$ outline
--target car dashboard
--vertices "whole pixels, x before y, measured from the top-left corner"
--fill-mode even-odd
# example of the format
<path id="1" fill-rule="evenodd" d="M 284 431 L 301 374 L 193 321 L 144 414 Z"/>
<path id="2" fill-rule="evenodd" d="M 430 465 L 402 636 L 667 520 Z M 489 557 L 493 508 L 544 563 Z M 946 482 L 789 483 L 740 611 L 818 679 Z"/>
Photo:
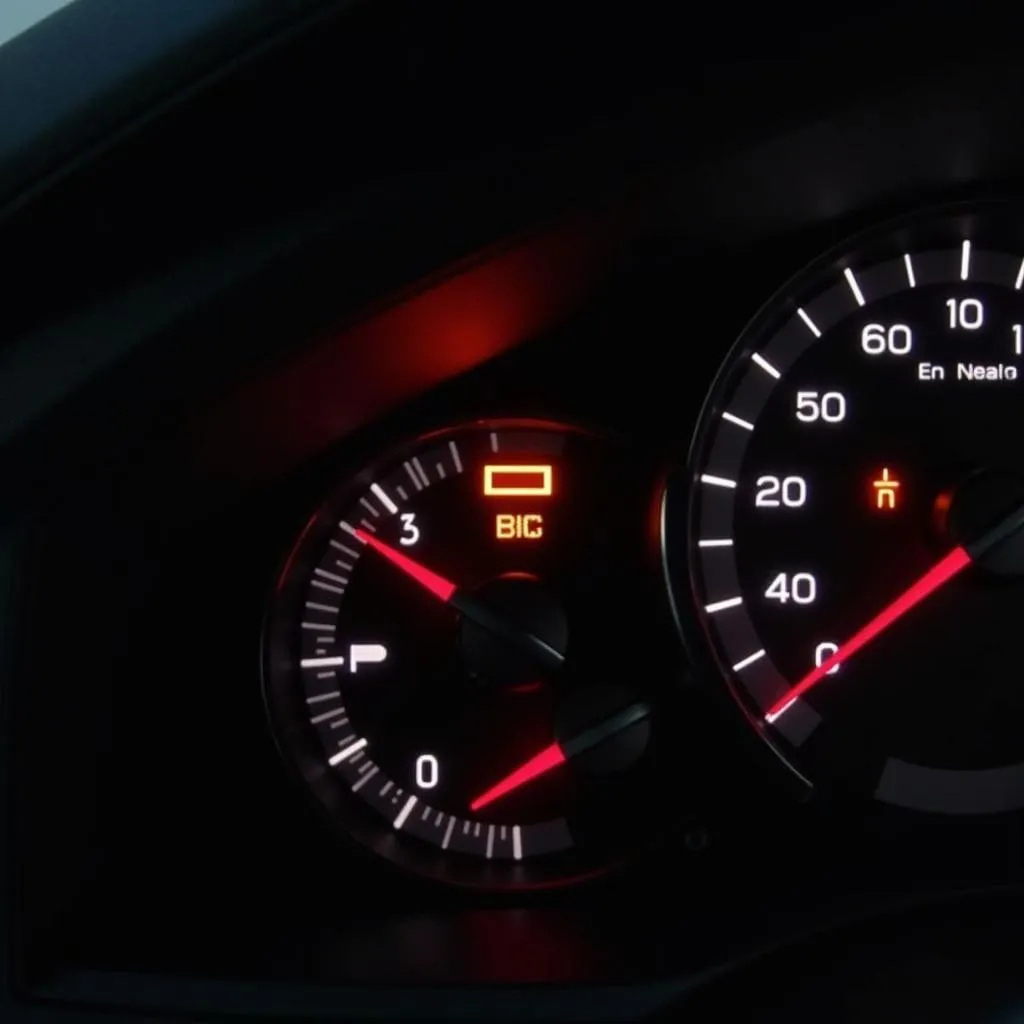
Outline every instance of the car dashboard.
<path id="1" fill-rule="evenodd" d="M 1024 154 L 1015 125 L 1024 79 L 1010 46 L 1011 22 L 936 7 L 933 51 L 916 47 L 917 14 L 897 4 L 833 13 L 806 27 L 758 14 L 736 27 L 719 11 L 682 33 L 669 18 L 447 4 L 332 4 L 256 46 L 8 205 L 0 227 L 6 286 L 2 371 L 4 711 L 12 996 L 25 1010 L 315 1019 L 717 1019 L 731 1011 L 764 1019 L 998 1019 L 1020 1007 L 1015 948 L 1020 896 L 1024 745 L 1015 664 L 1024 514 L 1018 370 L 1024 349 Z"/>

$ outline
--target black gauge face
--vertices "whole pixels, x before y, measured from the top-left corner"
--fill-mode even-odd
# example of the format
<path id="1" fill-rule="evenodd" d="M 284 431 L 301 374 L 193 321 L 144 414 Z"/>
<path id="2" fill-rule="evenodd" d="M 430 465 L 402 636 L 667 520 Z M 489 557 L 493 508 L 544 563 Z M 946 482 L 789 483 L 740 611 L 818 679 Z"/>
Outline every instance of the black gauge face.
<path id="1" fill-rule="evenodd" d="M 427 437 L 381 462 L 329 500 L 301 537 L 283 575 L 272 612 L 267 651 L 269 704 L 284 746 L 339 826 L 402 865 L 458 883 L 510 886 L 567 880 L 608 865 L 644 837 L 671 776 L 657 742 L 661 726 L 656 710 L 665 662 L 659 658 L 643 586 L 650 486 L 623 448 L 591 434 L 545 424 L 509 422 L 470 426 Z"/>
<path id="2" fill-rule="evenodd" d="M 971 224 L 955 218 L 924 232 L 903 231 L 849 251 L 797 281 L 745 335 L 732 354 L 705 410 L 686 483 L 690 498 L 668 494 L 665 526 L 668 551 L 685 530 L 689 580 L 701 624 L 729 681 L 760 730 L 803 775 L 904 807 L 943 813 L 999 812 L 1024 806 L 1024 687 L 1018 665 L 1024 596 L 1024 335 L 1024 252 L 970 231 Z"/>

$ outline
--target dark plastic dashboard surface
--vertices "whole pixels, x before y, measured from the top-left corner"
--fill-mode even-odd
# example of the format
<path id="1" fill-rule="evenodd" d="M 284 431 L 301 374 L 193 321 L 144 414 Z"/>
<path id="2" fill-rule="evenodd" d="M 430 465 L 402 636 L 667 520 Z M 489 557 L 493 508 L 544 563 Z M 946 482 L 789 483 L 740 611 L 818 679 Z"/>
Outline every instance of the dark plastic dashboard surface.
<path id="1" fill-rule="evenodd" d="M 330 837 L 281 768 L 259 696 L 259 632 L 269 588 L 288 544 L 325 491 L 393 441 L 477 416 L 541 416 L 599 425 L 627 438 L 655 470 L 684 461 L 702 401 L 726 350 L 764 301 L 798 268 L 853 230 L 941 202 L 1018 196 L 1024 155 L 1015 126 L 1024 82 L 1004 24 L 933 9 L 931 48 L 918 47 L 918 13 L 882 5 L 793 26 L 766 15 L 738 28 L 707 12 L 700 47 L 639 16 L 588 21 L 499 7 L 366 4 L 240 67 L 9 214 L 0 231 L 8 293 L 0 366 L 5 594 L 5 726 L 8 732 L 13 979 L 24 1006 L 191 1015 L 623 1019 L 683 1007 L 688 1016 L 792 1010 L 795 1019 L 872 1019 L 922 998 L 920 958 L 896 981 L 876 967 L 902 951 L 873 932 L 903 922 L 934 975 L 964 964 L 964 942 L 1006 950 L 1021 876 L 1019 817 L 960 824 L 874 813 L 856 821 L 798 799 L 714 683 L 694 672 L 681 644 L 659 669 L 676 690 L 700 796 L 667 814 L 663 835 L 638 866 L 583 888 L 513 898 L 437 888 L 395 872 Z M 967 963 L 964 988 L 992 984 L 976 1003 L 933 990 L 951 1021 L 1007 1011 L 1020 993 L 1012 962 L 992 956 L 989 974 Z M 805 979 L 853 992 L 859 963 L 875 996 L 834 1011 Z M 846 975 L 810 950 L 830 934 L 851 963 Z M 756 996 L 779 970 L 795 1003 Z"/>

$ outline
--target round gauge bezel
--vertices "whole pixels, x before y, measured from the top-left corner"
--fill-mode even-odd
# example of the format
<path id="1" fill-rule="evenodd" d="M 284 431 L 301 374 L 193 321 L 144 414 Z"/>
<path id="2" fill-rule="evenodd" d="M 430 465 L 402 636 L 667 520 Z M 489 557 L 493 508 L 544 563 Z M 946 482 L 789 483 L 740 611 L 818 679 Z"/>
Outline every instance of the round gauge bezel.
<path id="1" fill-rule="evenodd" d="M 793 791 L 801 797 L 888 807 L 898 812 L 924 812 L 926 808 L 890 803 L 869 794 L 852 791 L 819 772 L 812 777 L 800 762 L 799 735 L 790 739 L 785 729 L 763 722 L 765 694 L 755 695 L 738 676 L 719 628 L 703 610 L 702 554 L 696 546 L 694 530 L 704 489 L 697 481 L 706 470 L 710 444 L 720 432 L 719 415 L 733 399 L 753 353 L 764 353 L 791 327 L 799 309 L 805 310 L 823 336 L 848 313 L 835 318 L 828 305 L 849 300 L 850 292 L 842 277 L 848 266 L 861 278 L 865 273 L 888 272 L 906 253 L 959 252 L 962 237 L 974 238 L 978 252 L 1004 255 L 1019 267 L 1024 249 L 1024 205 L 1017 199 L 957 203 L 914 212 L 858 232 L 799 269 L 767 300 L 744 328 L 717 369 L 696 421 L 685 463 L 674 470 L 663 492 L 661 514 L 663 568 L 675 619 L 688 652 L 700 675 L 740 710 L 751 731 L 794 784 Z M 808 328 L 801 351 L 782 367 L 783 375 L 818 338 Z M 808 724 L 795 715 L 788 727 L 799 731 Z M 1005 284 L 1005 266 L 993 282 Z M 1000 813 L 1017 813 L 1016 805 Z"/>
<path id="2" fill-rule="evenodd" d="M 308 584 L 307 579 L 336 523 L 337 514 L 363 495 L 384 466 L 398 465 L 425 447 L 471 431 L 541 431 L 586 437 L 607 443 L 624 443 L 606 431 L 555 419 L 512 417 L 470 419 L 433 429 L 391 447 L 333 488 L 304 526 L 281 565 L 264 617 L 261 665 L 265 706 L 279 753 L 336 837 L 376 856 L 380 862 L 431 881 L 464 888 L 503 892 L 560 888 L 601 878 L 628 865 L 654 835 L 595 850 L 576 844 L 559 853 L 513 861 L 463 855 L 396 833 L 380 815 L 339 781 L 325 762 L 322 745 L 306 713 L 295 655 L 294 622 Z"/>

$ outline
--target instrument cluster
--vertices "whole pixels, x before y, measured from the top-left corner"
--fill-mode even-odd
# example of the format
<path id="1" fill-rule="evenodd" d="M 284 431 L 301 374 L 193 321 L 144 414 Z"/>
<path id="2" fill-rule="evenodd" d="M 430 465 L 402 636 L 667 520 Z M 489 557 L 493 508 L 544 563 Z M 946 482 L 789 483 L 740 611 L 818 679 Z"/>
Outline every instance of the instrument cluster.
<path id="1" fill-rule="evenodd" d="M 726 788 L 762 767 L 780 803 L 824 805 L 857 819 L 875 804 L 906 818 L 963 822 L 1012 815 L 1024 806 L 1024 692 L 1016 682 L 1016 630 L 1024 589 L 1024 456 L 1018 442 L 1024 333 L 1024 216 L 1013 206 L 974 204 L 918 214 L 859 233 L 800 271 L 751 319 L 714 375 L 698 418 L 661 416 L 657 429 L 630 429 L 629 408 L 644 397 L 620 393 L 613 415 L 579 403 L 473 397 L 469 415 L 418 427 L 416 411 L 403 410 L 401 432 L 356 463 L 337 467 L 282 559 L 263 634 L 266 707 L 284 759 L 332 829 L 396 865 L 439 882 L 497 890 L 561 886 L 634 862 L 662 835 L 721 810 Z M 680 324 L 665 324 L 658 374 L 678 380 L 679 398 L 702 382 L 687 366 L 694 341 Z M 576 358 L 567 379 L 583 394 L 589 388 L 586 359 Z M 737 744 L 727 756 L 712 748 L 720 735 Z M 594 393 L 615 393 L 612 374 Z M 631 359 L 627 338 L 617 358 Z"/>

